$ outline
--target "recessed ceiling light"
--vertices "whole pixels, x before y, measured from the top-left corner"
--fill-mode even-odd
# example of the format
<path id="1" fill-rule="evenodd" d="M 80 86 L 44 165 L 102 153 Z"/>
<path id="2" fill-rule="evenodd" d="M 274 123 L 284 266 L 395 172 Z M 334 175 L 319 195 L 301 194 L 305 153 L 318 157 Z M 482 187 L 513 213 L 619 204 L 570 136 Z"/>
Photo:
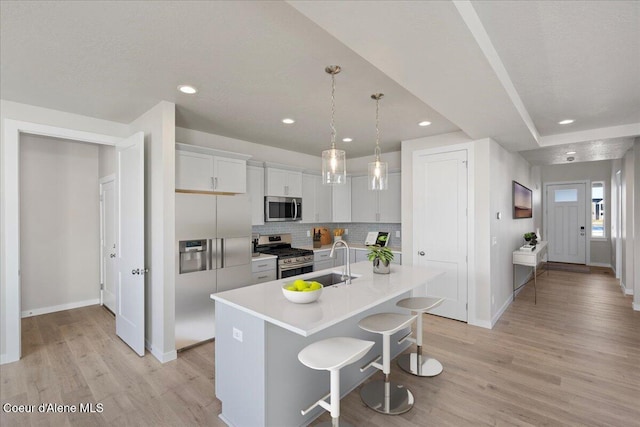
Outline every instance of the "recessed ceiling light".
<path id="1" fill-rule="evenodd" d="M 431 122 L 427 121 L 422 121 L 417 124 L 422 127 L 423 127 L 431 125 Z"/>
<path id="2" fill-rule="evenodd" d="M 558 124 L 564 125 L 566 124 L 570 124 L 574 122 L 574 120 L 572 119 L 564 119 L 566 120 L 559 121 Z"/>
<path id="3" fill-rule="evenodd" d="M 186 94 L 193 94 L 197 93 L 197 89 L 195 87 L 188 85 L 179 85 L 178 88 L 179 91 Z"/>
<path id="4" fill-rule="evenodd" d="M 570 151 L 566 152 L 567 155 L 571 155 L 576 154 L 576 151 Z"/>
<path id="5" fill-rule="evenodd" d="M 568 156 L 566 160 L 570 162 L 574 161 L 575 159 L 574 157 L 570 156 L 569 158 Z"/>
<path id="6" fill-rule="evenodd" d="M 345 142 L 352 142 L 353 140 L 352 138 L 346 137 L 347 138 L 343 138 L 342 141 Z"/>
<path id="7" fill-rule="evenodd" d="M 291 118 L 284 118 L 283 120 L 282 118 L 282 123 L 287 124 L 291 124 L 295 123 L 295 120 Z"/>

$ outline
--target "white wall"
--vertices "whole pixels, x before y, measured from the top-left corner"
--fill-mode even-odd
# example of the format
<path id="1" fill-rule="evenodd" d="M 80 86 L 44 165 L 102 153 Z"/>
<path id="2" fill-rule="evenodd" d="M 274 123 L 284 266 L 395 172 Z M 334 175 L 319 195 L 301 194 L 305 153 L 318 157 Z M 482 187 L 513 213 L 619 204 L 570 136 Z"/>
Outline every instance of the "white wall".
<path id="1" fill-rule="evenodd" d="M 602 240 L 591 240 L 589 244 L 590 246 L 590 259 L 587 259 L 587 263 L 596 265 L 609 266 L 611 259 L 611 234 L 610 230 L 611 220 L 611 160 L 602 160 L 604 161 L 584 162 L 556 165 L 546 165 L 541 167 L 541 171 L 543 179 L 543 183 L 575 181 L 581 180 L 600 181 L 604 182 L 605 190 L 605 225 L 607 233 L 606 239 Z M 591 197 L 591 189 L 587 188 L 586 200 L 590 203 Z M 590 228 L 590 215 L 585 226 Z"/>
<path id="2" fill-rule="evenodd" d="M 20 355 L 19 288 L 18 270 L 20 261 L 18 249 L 20 245 L 18 232 L 19 228 L 18 165 L 19 129 L 49 126 L 75 130 L 79 134 L 92 133 L 87 136 L 101 135 L 100 140 L 123 138 L 129 134 L 128 125 L 73 114 L 4 100 L 0 100 L 0 237 L 0 309 L 0 363 L 7 363 L 18 359 Z M 26 123 L 30 125 L 16 127 L 16 123 Z"/>
<path id="3" fill-rule="evenodd" d="M 635 223 L 634 210 L 634 199 L 635 161 L 635 153 L 636 145 L 625 153 L 622 163 L 622 261 L 621 284 L 626 294 L 630 294 L 634 293 L 634 228 Z"/>
<path id="4" fill-rule="evenodd" d="M 611 224 L 609 228 L 611 235 L 611 244 L 610 246 L 611 254 L 610 262 L 615 271 L 617 262 L 617 256 L 616 251 L 617 241 L 616 236 L 619 230 L 615 228 L 620 226 L 615 224 L 616 222 L 619 211 L 618 203 L 619 203 L 617 176 L 617 172 L 621 171 L 622 165 L 621 159 L 616 159 L 611 161 L 611 178 L 610 182 L 611 194 L 611 206 L 610 210 L 611 218 Z M 620 272 L 616 270 L 616 277 L 619 277 Z"/>
<path id="5" fill-rule="evenodd" d="M 98 174 L 100 178 L 113 174 L 115 174 L 115 147 L 103 145 L 99 145 L 99 163 Z"/>
<path id="6" fill-rule="evenodd" d="M 633 222 L 634 261 L 632 264 L 634 271 L 634 278 L 633 282 L 634 286 L 634 292 L 633 307 L 635 311 L 640 311 L 640 171 L 637 170 L 640 166 L 640 137 L 635 139 L 633 150 L 634 150 L 634 160 L 633 164 L 634 172 L 634 179 L 633 183 L 634 189 Z"/>
<path id="7" fill-rule="evenodd" d="M 175 347 L 175 230 L 175 104 L 163 101 L 132 122 L 130 128 L 130 134 L 142 130 L 145 135 L 145 250 L 146 266 L 149 270 L 145 278 L 146 292 L 145 323 L 146 329 L 145 334 L 146 346 L 161 363 L 177 358 Z"/>
<path id="8" fill-rule="evenodd" d="M 491 313 L 493 325 L 508 306 L 512 300 L 514 283 L 513 275 L 512 252 L 524 244 L 523 234 L 527 232 L 536 231 L 535 221 L 539 218 L 513 219 L 512 209 L 512 181 L 516 181 L 529 188 L 533 191 L 533 208 L 534 215 L 539 215 L 540 193 L 539 185 L 533 179 L 529 163 L 519 153 L 511 153 L 492 140 L 490 150 L 490 194 L 491 206 L 490 211 L 491 233 Z M 530 276 L 532 268 L 524 267 L 516 267 L 516 286 L 523 284 Z M 501 213 L 501 220 L 496 216 Z"/>
<path id="9" fill-rule="evenodd" d="M 175 133 L 175 138 L 177 142 L 207 147 L 250 155 L 252 161 L 279 163 L 298 167 L 304 169 L 319 171 L 321 168 L 321 148 L 316 156 L 309 155 L 277 148 L 271 147 L 257 143 L 235 139 L 219 135 L 188 129 L 177 127 Z"/>
<path id="10" fill-rule="evenodd" d="M 347 150 L 347 174 L 362 175 L 368 173 L 368 163 L 373 162 L 375 158 L 373 154 L 371 155 L 355 158 L 348 158 L 349 154 Z M 395 151 L 397 152 L 381 153 L 381 161 L 387 162 L 389 171 L 397 171 L 401 170 L 401 151 Z"/>
<path id="11" fill-rule="evenodd" d="M 20 141 L 20 169 L 21 309 L 24 317 L 99 303 L 100 290 L 99 279 L 99 235 L 98 145 L 24 134 Z"/>

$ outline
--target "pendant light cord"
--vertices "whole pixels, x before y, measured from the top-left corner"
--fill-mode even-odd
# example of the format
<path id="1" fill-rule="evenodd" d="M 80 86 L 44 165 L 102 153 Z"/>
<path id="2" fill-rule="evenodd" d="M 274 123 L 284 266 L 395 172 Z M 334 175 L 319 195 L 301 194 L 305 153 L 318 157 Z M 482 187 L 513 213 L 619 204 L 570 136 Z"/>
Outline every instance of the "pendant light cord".
<path id="1" fill-rule="evenodd" d="M 379 97 L 376 97 L 376 140 L 375 157 L 375 161 L 379 161 L 380 156 L 381 152 L 379 145 Z"/>
<path id="2" fill-rule="evenodd" d="M 336 137 L 336 129 L 334 124 L 335 108 L 335 73 L 331 73 L 332 81 L 332 85 L 331 98 L 332 104 L 331 117 L 331 121 L 330 125 L 331 129 L 331 149 L 335 149 Z"/>

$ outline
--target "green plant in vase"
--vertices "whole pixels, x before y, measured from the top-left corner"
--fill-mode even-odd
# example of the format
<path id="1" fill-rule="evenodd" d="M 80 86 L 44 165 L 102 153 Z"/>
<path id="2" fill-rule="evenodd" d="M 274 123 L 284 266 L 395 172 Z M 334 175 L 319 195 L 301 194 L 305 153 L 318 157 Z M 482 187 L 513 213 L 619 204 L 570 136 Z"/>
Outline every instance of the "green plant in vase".
<path id="1" fill-rule="evenodd" d="M 523 236 L 526 242 L 531 245 L 534 246 L 537 244 L 537 236 L 535 232 L 527 232 L 529 233 L 524 233 L 524 235 Z"/>
<path id="2" fill-rule="evenodd" d="M 368 246 L 369 251 L 367 255 L 368 256 L 368 260 L 372 261 L 374 273 L 386 274 L 390 273 L 390 262 L 394 259 L 394 255 L 392 251 L 386 247 L 381 246 L 377 245 Z"/>

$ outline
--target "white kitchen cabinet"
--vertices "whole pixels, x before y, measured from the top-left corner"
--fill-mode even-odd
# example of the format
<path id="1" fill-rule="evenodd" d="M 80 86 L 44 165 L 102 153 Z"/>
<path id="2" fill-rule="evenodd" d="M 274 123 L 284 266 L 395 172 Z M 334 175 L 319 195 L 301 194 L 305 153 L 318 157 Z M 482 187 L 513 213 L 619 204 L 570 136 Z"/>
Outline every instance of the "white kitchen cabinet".
<path id="1" fill-rule="evenodd" d="M 375 191 L 368 189 L 368 176 L 363 176 L 353 177 L 351 189 L 352 196 L 351 201 L 352 212 L 351 219 L 352 222 L 364 222 L 371 223 L 375 222 L 392 223 L 401 223 L 400 201 L 401 193 L 400 173 L 388 173 L 388 179 L 389 187 L 387 190 Z"/>
<path id="2" fill-rule="evenodd" d="M 213 166 L 213 156 L 206 154 L 199 153 L 181 150 L 176 150 L 176 189 L 188 190 L 209 191 L 213 191 L 213 184 L 212 180 L 214 175 Z"/>
<path id="3" fill-rule="evenodd" d="M 302 197 L 303 203 L 302 222 L 307 223 L 330 222 L 332 217 L 331 204 L 331 186 L 322 185 L 321 176 L 309 174 L 303 174 L 302 179 Z"/>
<path id="4" fill-rule="evenodd" d="M 287 197 L 302 197 L 302 172 L 271 167 L 265 167 L 266 193 L 267 196 Z"/>
<path id="5" fill-rule="evenodd" d="M 213 156 L 213 169 L 214 173 L 213 184 L 213 190 L 217 192 L 242 193 L 246 193 L 246 160 L 217 156 Z"/>
<path id="6" fill-rule="evenodd" d="M 356 249 L 355 252 L 355 260 L 351 262 L 359 262 L 363 261 L 368 260 L 368 255 L 367 257 L 368 251 L 368 249 Z"/>
<path id="7" fill-rule="evenodd" d="M 247 168 L 247 193 L 249 194 L 251 206 L 251 211 L 252 225 L 264 225 L 264 168 L 260 166 L 249 165 Z"/>
<path id="8" fill-rule="evenodd" d="M 345 253 L 346 249 L 343 247 L 339 247 L 341 248 L 336 248 L 336 257 L 334 260 L 334 267 L 339 267 L 344 265 L 345 263 Z M 353 260 L 350 260 L 351 263 L 353 263 Z"/>
<path id="9" fill-rule="evenodd" d="M 330 249 L 325 249 L 321 250 L 314 250 L 314 271 L 324 270 L 325 269 L 333 268 L 334 264 L 334 260 L 330 256 Z"/>
<path id="10" fill-rule="evenodd" d="M 275 280 L 277 279 L 277 257 L 267 259 L 257 258 L 252 260 L 252 269 L 253 283 L 255 284 Z"/>
<path id="11" fill-rule="evenodd" d="M 176 143 L 176 190 L 205 191 L 227 193 L 246 193 L 246 161 L 252 156 L 185 144 Z"/>
<path id="12" fill-rule="evenodd" d="M 352 222 L 352 178 L 348 176 L 345 184 L 343 185 L 323 186 L 331 188 L 331 206 L 332 214 L 331 218 L 332 222 Z"/>

